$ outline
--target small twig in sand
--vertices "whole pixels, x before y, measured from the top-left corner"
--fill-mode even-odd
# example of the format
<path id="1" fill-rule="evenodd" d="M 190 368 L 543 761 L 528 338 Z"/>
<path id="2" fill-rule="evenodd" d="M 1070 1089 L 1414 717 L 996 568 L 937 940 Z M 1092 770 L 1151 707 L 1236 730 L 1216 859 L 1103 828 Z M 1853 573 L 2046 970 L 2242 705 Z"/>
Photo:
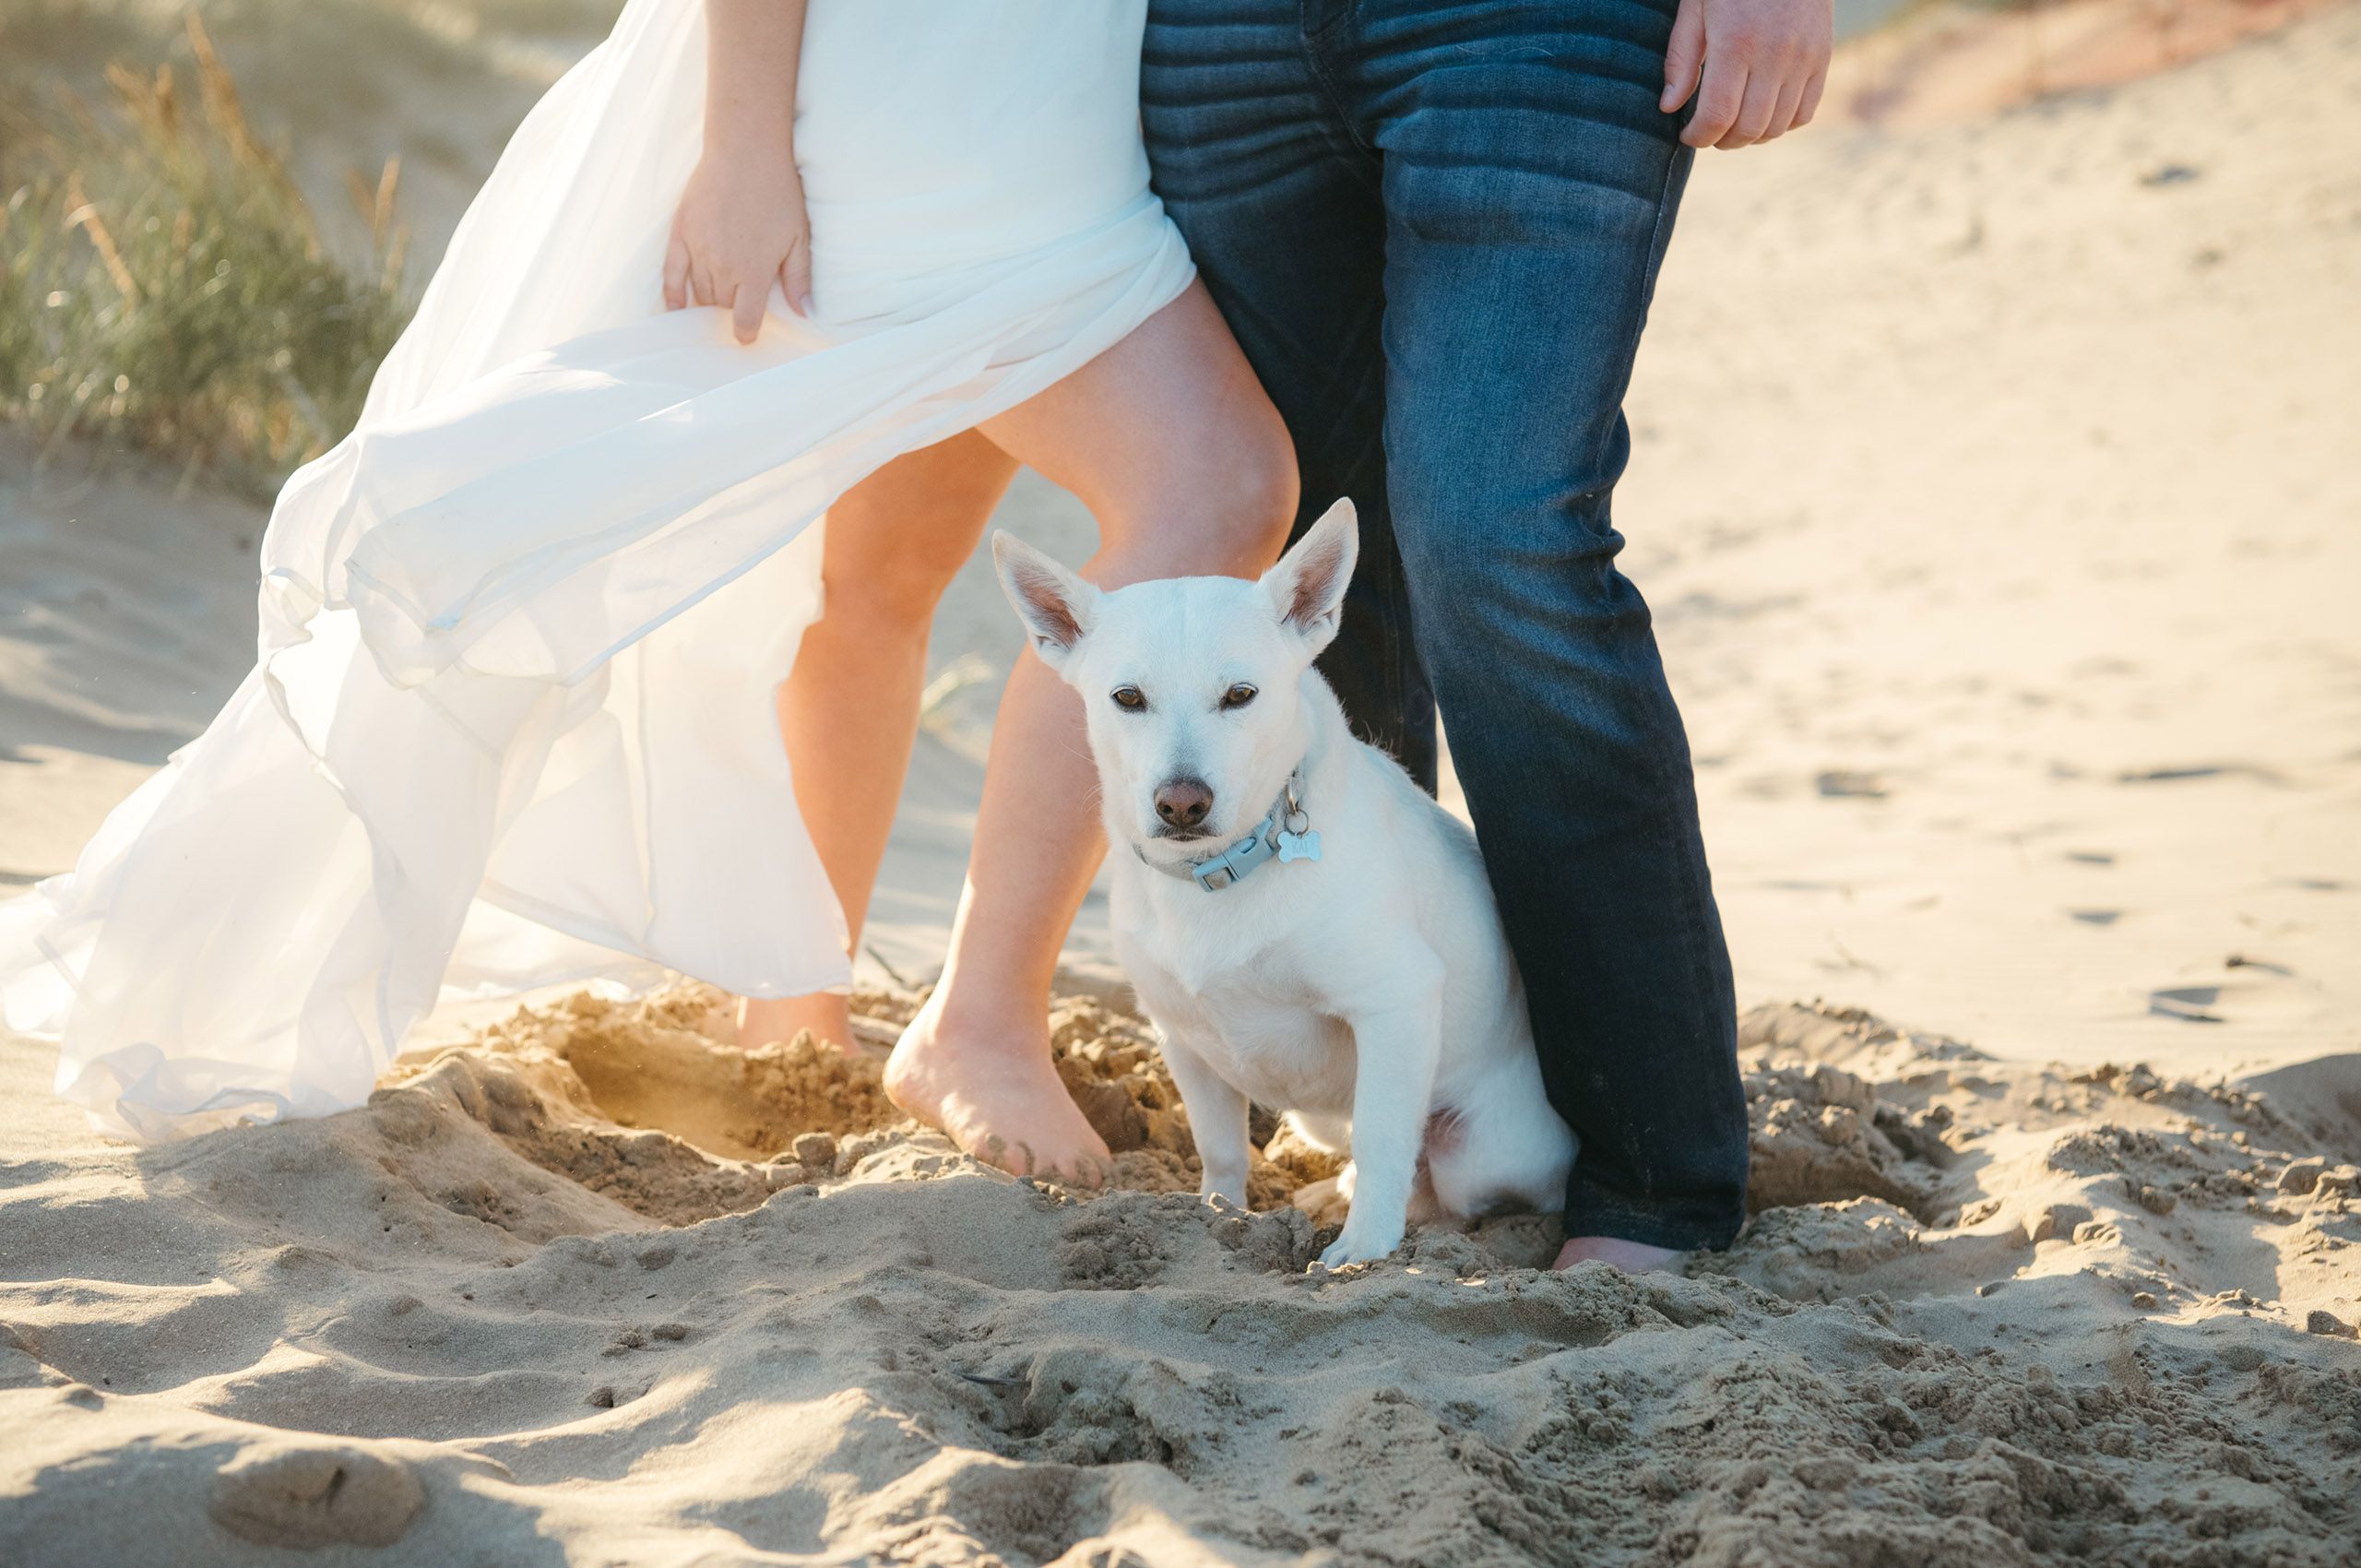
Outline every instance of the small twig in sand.
<path id="1" fill-rule="evenodd" d="M 1829 942 L 1842 960 L 1845 968 L 1860 970 L 1874 976 L 1883 974 L 1882 969 L 1878 966 L 1862 959 L 1848 949 L 1832 930 L 1829 933 Z"/>

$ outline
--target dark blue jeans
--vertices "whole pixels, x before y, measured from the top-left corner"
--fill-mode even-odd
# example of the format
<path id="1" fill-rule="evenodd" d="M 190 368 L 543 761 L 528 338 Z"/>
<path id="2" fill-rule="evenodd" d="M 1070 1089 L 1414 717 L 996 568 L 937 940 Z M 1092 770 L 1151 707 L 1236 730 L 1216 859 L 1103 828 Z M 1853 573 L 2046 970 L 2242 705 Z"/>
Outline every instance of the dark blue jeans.
<path id="1" fill-rule="evenodd" d="M 1583 1140 L 1567 1196 L 1568 1230 L 1684 1248 L 1726 1245 L 1743 1218 L 1748 1148 L 1729 965 L 1703 854 L 1689 751 L 1640 593 L 1618 570 L 1609 500 L 1630 449 L 1620 405 L 1691 157 L 1657 102 L 1674 0 L 1152 0 L 1143 63 L 1143 121 L 1158 193 L 1194 251 L 1202 274 L 1296 438 L 1307 522 L 1343 494 L 1362 517 L 1362 556 L 1340 636 L 1322 663 L 1360 731 L 1434 788 L 1438 704 L 1520 968 L 1551 1099 Z"/>

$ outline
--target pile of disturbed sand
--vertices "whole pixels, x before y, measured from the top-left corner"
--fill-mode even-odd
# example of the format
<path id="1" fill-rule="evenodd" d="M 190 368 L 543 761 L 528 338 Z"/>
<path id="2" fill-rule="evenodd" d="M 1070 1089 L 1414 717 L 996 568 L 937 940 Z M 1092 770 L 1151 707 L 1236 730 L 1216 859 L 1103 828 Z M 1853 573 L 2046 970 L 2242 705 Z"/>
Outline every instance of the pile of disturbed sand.
<path id="1" fill-rule="evenodd" d="M 1257 1163 L 1252 1212 L 1199 1203 L 1184 1117 L 1139 1019 L 1084 1000 L 1053 1014 L 1061 1071 L 1118 1153 L 1114 1182 L 1098 1195 L 990 1171 L 892 1110 L 872 1051 L 735 1047 L 710 992 L 685 989 L 629 1004 L 578 996 L 401 1066 L 364 1109 L 320 1121 L 233 1130 L 163 1149 L 20 1161 L 1 1172 L 0 1526 L 12 1563 L 119 1562 L 254 1562 L 256 1542 L 405 1562 L 1109 1563 L 2352 1563 L 2361 1537 L 2360 1082 L 2346 1057 L 2245 1086 L 2011 1064 L 1848 1011 L 1765 1007 L 1745 1023 L 1758 1212 L 1731 1253 L 1697 1258 L 1685 1277 L 1541 1271 L 1557 1237 L 1538 1217 L 1418 1231 L 1394 1259 L 1334 1276 L 1310 1267 L 1325 1231 L 1286 1199 L 1323 1167 L 1298 1153 Z M 868 1039 L 887 1036 L 918 998 L 873 992 L 859 1000 Z"/>
<path id="2" fill-rule="evenodd" d="M 971 1167 L 945 1138 L 901 1114 L 882 1090 L 883 1046 L 915 1015 L 926 993 L 864 988 L 853 999 L 860 1046 L 846 1052 L 809 1039 L 742 1050 L 735 1041 L 726 996 L 691 984 L 624 1004 L 585 992 L 548 1009 L 523 1008 L 463 1048 L 405 1062 L 391 1081 L 417 1084 L 446 1075 L 489 1127 L 517 1153 L 659 1222 L 680 1224 L 753 1207 L 780 1189 L 852 1176 L 921 1177 Z M 1194 1194 L 1200 1179 L 1185 1113 L 1144 1020 L 1084 997 L 1060 999 L 1049 1017 L 1055 1062 L 1069 1091 L 1114 1156 L 1109 1190 Z M 1280 1130 L 1275 1115 L 1257 1110 L 1249 1203 L 1257 1209 L 1285 1206 L 1300 1184 L 1335 1174 L 1340 1161 Z"/>

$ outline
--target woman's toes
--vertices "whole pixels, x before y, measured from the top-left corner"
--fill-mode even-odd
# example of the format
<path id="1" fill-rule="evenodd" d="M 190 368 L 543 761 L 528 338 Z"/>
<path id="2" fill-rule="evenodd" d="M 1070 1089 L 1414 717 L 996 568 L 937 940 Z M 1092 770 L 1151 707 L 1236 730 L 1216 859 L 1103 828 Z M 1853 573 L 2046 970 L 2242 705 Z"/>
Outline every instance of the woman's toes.
<path id="1" fill-rule="evenodd" d="M 1045 1158 L 1036 1156 L 1036 1174 L 1076 1187 L 1096 1190 L 1107 1185 L 1112 1169 L 1109 1160 L 1087 1149 L 1069 1150 L 1062 1157 Z"/>
<path id="2" fill-rule="evenodd" d="M 1112 1165 L 1107 1147 L 1076 1106 L 1050 1063 L 1047 1039 L 1009 1041 L 997 1036 L 973 1041 L 944 1037 L 931 1016 L 922 1012 L 899 1040 L 884 1072 L 886 1095 L 907 1113 L 942 1130 L 962 1149 L 987 1164 L 1015 1174 L 1095 1186 L 1103 1184 Z"/>
<path id="3" fill-rule="evenodd" d="M 971 1142 L 947 1128 L 946 1132 L 970 1155 L 986 1164 L 1017 1176 L 1034 1175 L 1032 1155 L 1029 1146 L 1022 1143 L 1013 1144 L 997 1134 L 986 1133 Z"/>

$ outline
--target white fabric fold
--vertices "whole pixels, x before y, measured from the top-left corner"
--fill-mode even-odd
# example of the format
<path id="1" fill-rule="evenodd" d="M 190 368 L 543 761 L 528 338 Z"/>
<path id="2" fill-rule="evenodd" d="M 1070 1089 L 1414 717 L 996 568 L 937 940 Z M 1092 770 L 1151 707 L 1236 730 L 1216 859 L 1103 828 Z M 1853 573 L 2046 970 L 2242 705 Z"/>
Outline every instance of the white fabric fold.
<path id="1" fill-rule="evenodd" d="M 797 147 L 813 208 L 816 320 L 774 309 L 757 345 L 738 346 L 718 311 L 661 312 L 658 271 L 670 220 L 700 145 L 706 41 L 699 0 L 631 0 L 610 40 L 554 87 L 520 128 L 469 213 L 350 437 L 284 487 L 262 548 L 258 664 L 209 728 L 114 811 L 73 870 L 0 907 L 0 1002 L 8 1028 L 60 1040 L 58 1087 L 110 1132 L 145 1138 L 355 1105 L 436 1001 L 599 976 L 636 985 L 675 969 L 748 995 L 798 994 L 848 980 L 843 921 L 796 812 L 773 696 L 819 603 L 820 519 L 836 496 L 885 462 L 1012 408 L 1108 349 L 1182 291 L 1193 272 L 1148 185 L 1135 123 L 1141 0 L 813 0 L 798 96 Z"/>

